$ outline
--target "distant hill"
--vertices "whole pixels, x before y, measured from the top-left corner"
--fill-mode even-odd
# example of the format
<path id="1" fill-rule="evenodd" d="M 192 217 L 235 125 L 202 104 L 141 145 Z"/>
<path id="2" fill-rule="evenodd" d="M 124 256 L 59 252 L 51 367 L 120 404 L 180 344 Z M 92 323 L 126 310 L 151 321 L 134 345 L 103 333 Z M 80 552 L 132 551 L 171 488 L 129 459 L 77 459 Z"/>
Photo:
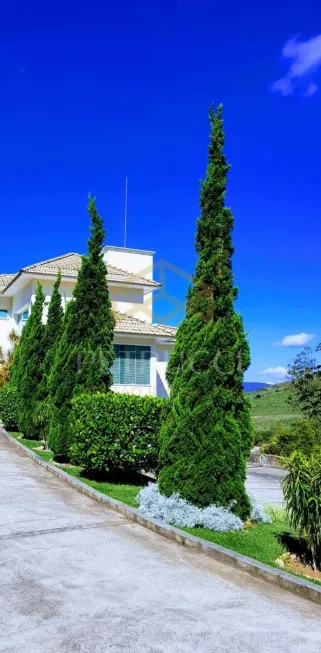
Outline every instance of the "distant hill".
<path id="1" fill-rule="evenodd" d="M 290 384 L 286 382 L 278 384 L 259 389 L 251 393 L 250 398 L 252 405 L 252 413 L 254 416 L 273 415 L 281 415 L 283 416 L 297 412 L 289 402 L 290 390 Z"/>
<path id="2" fill-rule="evenodd" d="M 259 382 L 244 382 L 243 385 L 244 390 L 246 393 L 255 391 L 261 389 L 265 388 L 270 387 L 270 384 Z"/>
<path id="3" fill-rule="evenodd" d="M 299 411 L 289 402 L 290 392 L 290 382 L 286 382 L 259 389 L 249 394 L 252 408 L 252 416 L 256 430 L 264 429 L 276 422 L 288 423 L 294 420 L 300 416 Z"/>

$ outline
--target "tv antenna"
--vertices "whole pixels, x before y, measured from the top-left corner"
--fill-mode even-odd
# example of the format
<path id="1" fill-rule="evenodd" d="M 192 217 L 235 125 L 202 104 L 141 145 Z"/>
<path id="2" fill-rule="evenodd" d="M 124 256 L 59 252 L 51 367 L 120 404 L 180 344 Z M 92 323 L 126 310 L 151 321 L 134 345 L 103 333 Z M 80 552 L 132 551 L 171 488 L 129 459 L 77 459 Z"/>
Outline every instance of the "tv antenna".
<path id="1" fill-rule="evenodd" d="M 126 248 L 127 240 L 127 219 L 128 199 L 128 179 L 126 175 L 125 182 L 125 200 L 124 219 L 124 248 Z"/>

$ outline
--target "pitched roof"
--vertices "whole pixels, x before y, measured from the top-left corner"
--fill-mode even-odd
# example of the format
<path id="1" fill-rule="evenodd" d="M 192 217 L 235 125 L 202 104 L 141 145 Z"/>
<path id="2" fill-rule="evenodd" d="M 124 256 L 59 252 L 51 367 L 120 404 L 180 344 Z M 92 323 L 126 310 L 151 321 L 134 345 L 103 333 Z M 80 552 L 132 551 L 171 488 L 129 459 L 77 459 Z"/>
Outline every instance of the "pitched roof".
<path id="1" fill-rule="evenodd" d="M 5 289 L 9 284 L 14 279 L 16 275 L 14 274 L 0 274 L 0 294 L 2 294 Z"/>
<path id="2" fill-rule="evenodd" d="M 59 268 L 63 277 L 77 278 L 78 273 L 81 266 L 81 255 L 74 253 L 70 253 L 44 261 L 22 268 L 19 274 L 24 273 L 44 275 L 57 275 Z M 107 278 L 109 282 L 114 282 L 124 284 L 143 285 L 158 288 L 161 284 L 141 276 L 121 269 L 114 266 L 107 265 Z M 12 282 L 16 275 L 0 275 L 0 293 L 2 293 L 8 285 Z"/>
<path id="3" fill-rule="evenodd" d="M 127 315 L 115 311 L 116 324 L 115 327 L 115 333 L 123 333 L 137 335 L 146 335 L 162 337 L 166 337 L 172 339 L 175 337 L 177 329 L 175 327 L 153 323 L 149 323 Z"/>

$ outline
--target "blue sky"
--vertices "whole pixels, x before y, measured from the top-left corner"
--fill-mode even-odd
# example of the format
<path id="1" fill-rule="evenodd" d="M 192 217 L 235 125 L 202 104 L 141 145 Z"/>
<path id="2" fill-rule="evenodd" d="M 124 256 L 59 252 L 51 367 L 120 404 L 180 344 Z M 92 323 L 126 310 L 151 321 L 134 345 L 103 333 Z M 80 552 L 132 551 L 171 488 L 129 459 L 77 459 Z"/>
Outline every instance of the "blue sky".
<path id="1" fill-rule="evenodd" d="M 25 265 L 71 251 L 84 252 L 88 233 L 86 198 L 89 191 L 95 194 L 100 212 L 106 218 L 107 243 L 123 245 L 124 178 L 129 177 L 128 246 L 156 250 L 156 262 L 165 260 L 190 275 L 195 264 L 194 237 L 198 208 L 199 180 L 205 173 L 208 138 L 207 112 L 211 101 L 224 103 L 227 156 L 231 165 L 227 201 L 235 215 L 235 279 L 241 290 L 237 308 L 242 312 L 251 345 L 252 364 L 246 380 L 277 381 L 297 350 L 287 345 L 274 345 L 290 335 L 307 334 L 316 336 L 309 342 L 312 346 L 321 340 L 320 174 L 321 130 L 321 24 L 319 3 L 282 0 L 215 3 L 201 0 L 197 3 L 140 0 L 113 4 L 93 1 L 83 9 L 77 3 L 57 1 L 51 8 L 43 4 L 15 2 L 2 8 L 2 33 L 0 67 L 2 98 L 0 109 L 1 141 L 0 177 L 1 205 L 0 234 L 2 272 L 13 272 Z M 173 325 L 181 319 L 187 281 L 170 269 L 166 274 L 166 294 L 176 302 L 165 296 L 155 304 L 155 319 L 163 322 L 170 313 Z"/>

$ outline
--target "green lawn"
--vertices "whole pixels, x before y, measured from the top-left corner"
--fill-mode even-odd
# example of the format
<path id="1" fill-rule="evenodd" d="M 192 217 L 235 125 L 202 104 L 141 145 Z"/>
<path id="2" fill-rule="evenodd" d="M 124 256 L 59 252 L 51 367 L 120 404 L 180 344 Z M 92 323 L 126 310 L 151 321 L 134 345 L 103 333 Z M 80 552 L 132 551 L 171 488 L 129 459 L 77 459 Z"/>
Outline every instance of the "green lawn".
<path id="1" fill-rule="evenodd" d="M 280 543 L 279 536 L 285 533 L 291 534 L 291 530 L 288 524 L 284 521 L 276 521 L 271 524 L 265 524 L 257 525 L 244 531 L 234 531 L 221 533 L 212 531 L 202 528 L 190 528 L 182 529 L 191 534 L 201 538 L 215 543 L 266 564 L 275 566 L 275 560 L 287 551 L 285 546 Z"/>
<path id="2" fill-rule="evenodd" d="M 39 447 L 41 443 L 37 440 L 31 440 L 25 439 L 20 437 L 21 434 L 16 432 L 10 432 L 10 435 L 16 439 L 28 448 L 34 451 L 35 453 L 43 458 L 48 461 L 52 459 L 52 452 L 37 450 L 37 447 Z"/>
<path id="3" fill-rule="evenodd" d="M 136 497 L 141 487 L 141 485 L 123 484 L 104 482 L 91 480 L 81 475 L 83 470 L 79 467 L 63 467 L 64 471 L 77 478 L 88 485 L 108 496 L 114 499 L 122 502 L 137 509 Z"/>

